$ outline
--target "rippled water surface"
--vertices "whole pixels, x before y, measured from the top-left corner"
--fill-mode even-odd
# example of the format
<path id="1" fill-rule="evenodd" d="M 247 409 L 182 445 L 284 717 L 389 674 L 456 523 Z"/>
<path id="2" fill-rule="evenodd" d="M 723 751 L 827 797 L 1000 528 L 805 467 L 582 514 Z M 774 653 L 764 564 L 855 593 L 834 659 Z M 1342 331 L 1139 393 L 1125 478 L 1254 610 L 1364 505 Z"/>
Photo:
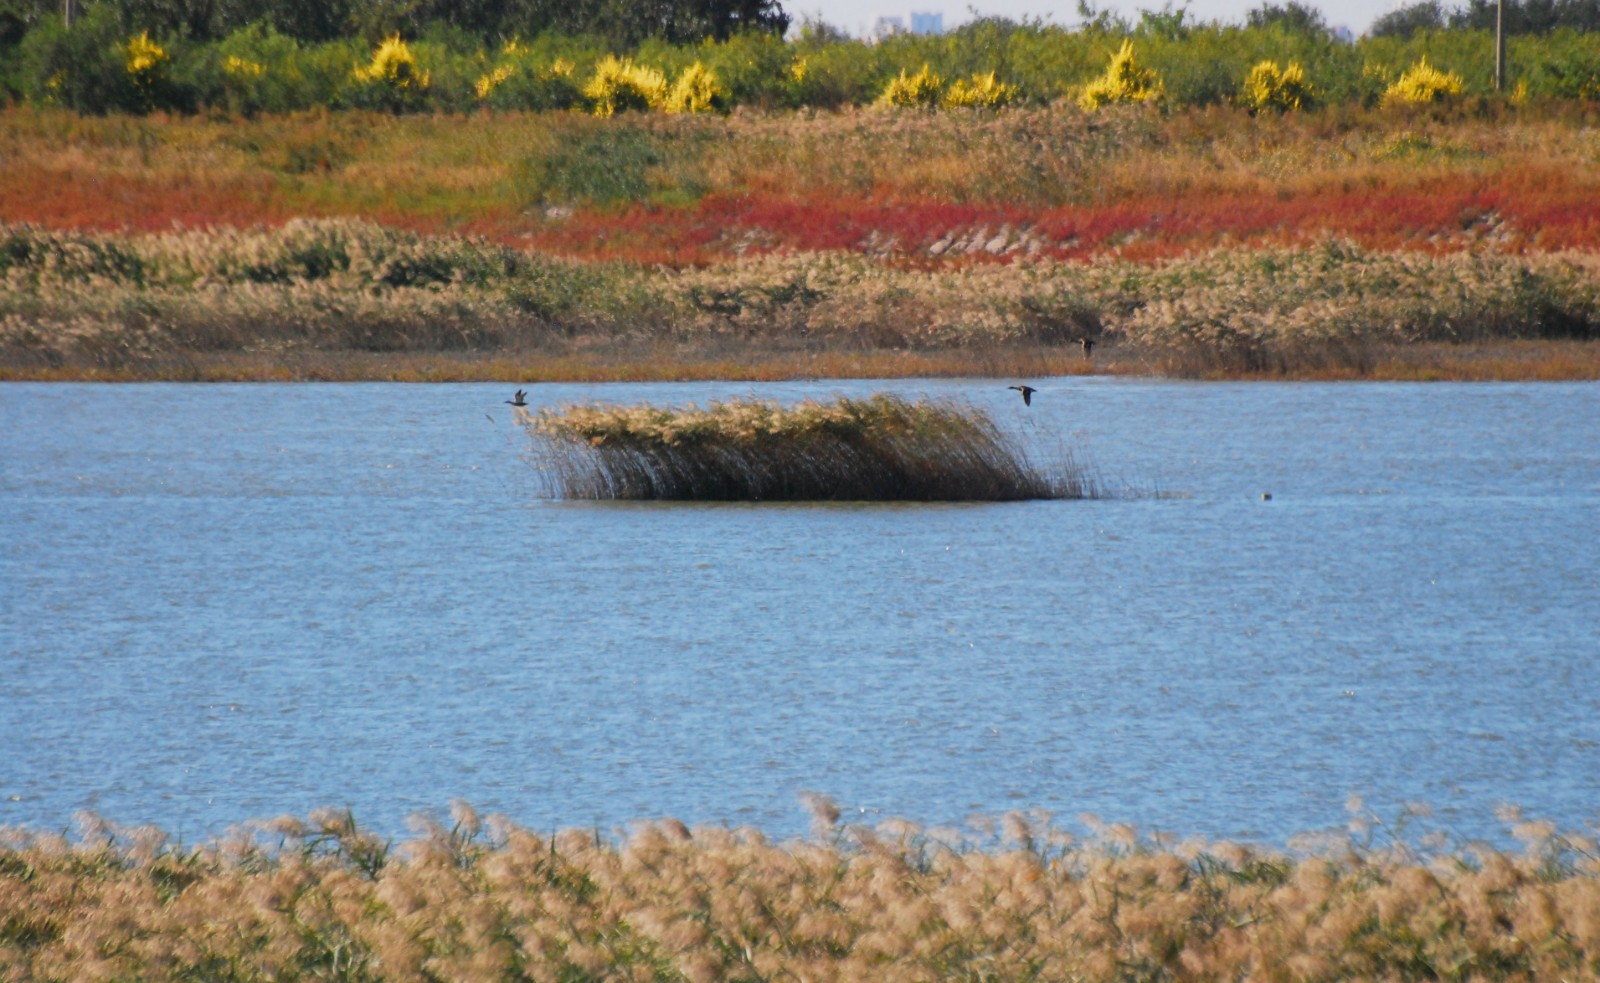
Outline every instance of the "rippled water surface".
<path id="1" fill-rule="evenodd" d="M 586 399 L 680 403 L 753 393 L 783 399 L 885 390 L 957 396 L 987 408 L 1042 460 L 1069 451 L 1129 495 L 1103 501 L 957 505 L 730 505 L 574 503 L 541 499 L 537 465 L 503 402 L 512 387 L 472 385 L 0 385 L 0 823 L 61 829 L 80 808 L 198 839 L 240 820 L 343 804 L 383 830 L 459 797 L 533 827 L 616 825 L 643 816 L 758 826 L 780 835 L 805 829 L 801 790 L 828 792 L 853 815 L 943 823 L 1025 807 L 1184 833 L 1274 840 L 1339 823 L 1352 792 L 1385 817 L 1413 800 L 1432 804 L 1435 824 L 1463 835 L 1493 834 L 1501 801 L 1570 826 L 1600 817 L 1600 385 L 1197 384 L 1050 378 L 1029 408 L 995 381 L 532 386 L 536 405 Z"/>

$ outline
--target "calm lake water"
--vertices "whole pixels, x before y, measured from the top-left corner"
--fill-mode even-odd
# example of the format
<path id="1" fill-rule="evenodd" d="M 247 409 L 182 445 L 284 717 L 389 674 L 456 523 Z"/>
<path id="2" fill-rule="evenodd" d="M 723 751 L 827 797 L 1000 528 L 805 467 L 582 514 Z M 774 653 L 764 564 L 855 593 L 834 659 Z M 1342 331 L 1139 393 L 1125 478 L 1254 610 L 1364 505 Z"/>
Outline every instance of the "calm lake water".
<path id="1" fill-rule="evenodd" d="M 1073 829 L 1080 812 L 1174 833 L 1271 840 L 1341 824 L 1352 792 L 1386 820 L 1411 801 L 1433 806 L 1431 825 L 1465 836 L 1498 836 L 1497 803 L 1573 827 L 1600 818 L 1600 397 L 1599 385 L 1195 384 L 1089 378 L 1040 380 L 1031 410 L 995 381 L 531 386 L 529 401 L 688 402 L 752 394 L 785 400 L 884 391 L 961 397 L 988 409 L 1041 460 L 1069 451 L 1130 495 L 1093 503 L 764 505 L 551 502 L 500 385 L 0 385 L 0 823 L 59 830 L 82 808 L 122 823 L 154 823 L 192 843 L 242 820 L 348 804 L 362 822 L 399 834 L 406 816 L 462 799 L 535 828 L 613 826 L 649 816 L 804 832 L 803 790 L 832 794 L 854 820 L 898 816 L 932 824 L 1037 807 Z"/>

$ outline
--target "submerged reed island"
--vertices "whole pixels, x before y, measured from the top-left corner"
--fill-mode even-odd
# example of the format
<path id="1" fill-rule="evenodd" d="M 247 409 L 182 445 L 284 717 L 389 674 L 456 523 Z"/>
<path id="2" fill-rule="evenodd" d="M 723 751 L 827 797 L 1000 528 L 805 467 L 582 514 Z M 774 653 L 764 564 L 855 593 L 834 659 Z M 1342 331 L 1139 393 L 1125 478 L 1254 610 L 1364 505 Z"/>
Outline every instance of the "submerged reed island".
<path id="1" fill-rule="evenodd" d="M 610 836 L 588 829 L 542 834 L 456 804 L 448 821 L 420 816 L 418 834 L 397 844 L 358 826 L 346 810 L 245 825 L 212 845 L 184 847 L 153 828 L 126 829 L 86 816 L 76 837 L 0 829 L 0 976 L 7 980 L 454 981 L 458 982 L 636 980 L 712 983 L 759 980 L 916 981 L 1437 981 L 1593 981 L 1600 978 L 1600 858 L 1593 837 L 1507 816 L 1524 849 L 1507 852 L 1485 846 L 1407 846 L 1370 822 L 1293 854 L 1237 844 L 1141 837 L 1130 827 L 1097 823 L 1080 839 L 1037 815 L 1009 814 L 988 830 L 925 829 L 899 820 L 873 826 L 840 826 L 838 808 L 823 799 L 812 838 L 777 845 L 756 831 L 649 821 Z"/>
<path id="2" fill-rule="evenodd" d="M 862 399 L 842 397 L 828 404 L 809 400 L 790 407 L 752 398 L 677 409 L 642 406 L 583 405 L 529 414 L 519 410 L 519 418 L 544 452 L 546 472 L 554 496 L 576 499 L 650 499 L 736 501 L 999 501 L 1096 497 L 1099 489 L 1084 471 L 1069 459 L 1055 473 L 1038 470 L 981 408 L 949 402 L 911 401 L 889 393 Z"/>

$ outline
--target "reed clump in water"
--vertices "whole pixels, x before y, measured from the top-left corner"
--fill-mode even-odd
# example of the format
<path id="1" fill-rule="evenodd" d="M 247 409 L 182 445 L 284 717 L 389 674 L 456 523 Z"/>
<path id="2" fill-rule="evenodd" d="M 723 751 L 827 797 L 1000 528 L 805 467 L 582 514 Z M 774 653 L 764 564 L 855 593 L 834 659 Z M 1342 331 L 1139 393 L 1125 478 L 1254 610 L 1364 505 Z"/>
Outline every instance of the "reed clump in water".
<path id="1" fill-rule="evenodd" d="M 643 406 L 585 405 L 545 411 L 527 417 L 527 427 L 545 446 L 555 495 L 579 499 L 918 501 L 999 501 L 1094 497 L 1094 483 L 1075 465 L 1050 474 L 1036 469 L 984 412 L 972 406 L 880 394 L 864 399 L 842 397 L 831 403 L 807 401 L 788 407 L 760 400 L 736 400 L 678 409 Z"/>

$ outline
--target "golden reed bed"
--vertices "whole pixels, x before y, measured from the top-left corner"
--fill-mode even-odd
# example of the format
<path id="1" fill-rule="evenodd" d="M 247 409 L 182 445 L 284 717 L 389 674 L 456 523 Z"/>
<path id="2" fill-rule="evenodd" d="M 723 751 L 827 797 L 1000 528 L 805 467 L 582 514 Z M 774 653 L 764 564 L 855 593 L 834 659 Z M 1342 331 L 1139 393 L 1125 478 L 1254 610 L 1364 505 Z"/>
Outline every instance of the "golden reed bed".
<path id="1" fill-rule="evenodd" d="M 963 833 L 889 821 L 874 828 L 838 825 L 838 808 L 816 796 L 814 837 L 776 845 L 750 829 L 688 828 L 675 820 L 641 823 L 613 837 L 576 829 L 544 836 L 456 803 L 448 822 L 418 818 L 412 838 L 390 844 L 336 810 L 251 824 L 204 848 L 173 846 L 152 828 L 126 829 L 81 816 L 78 837 L 7 830 L 0 838 L 0 980 L 34 980 L 684 980 L 1179 980 L 1592 980 L 1600 978 L 1600 862 L 1592 836 L 1560 835 L 1549 825 L 1506 816 L 1523 850 L 1405 845 L 1367 817 L 1343 834 L 1305 841 L 1292 855 L 1234 844 L 1155 840 L 1084 817 L 1093 835 L 1077 840 L 1039 816 L 1015 814 Z"/>

